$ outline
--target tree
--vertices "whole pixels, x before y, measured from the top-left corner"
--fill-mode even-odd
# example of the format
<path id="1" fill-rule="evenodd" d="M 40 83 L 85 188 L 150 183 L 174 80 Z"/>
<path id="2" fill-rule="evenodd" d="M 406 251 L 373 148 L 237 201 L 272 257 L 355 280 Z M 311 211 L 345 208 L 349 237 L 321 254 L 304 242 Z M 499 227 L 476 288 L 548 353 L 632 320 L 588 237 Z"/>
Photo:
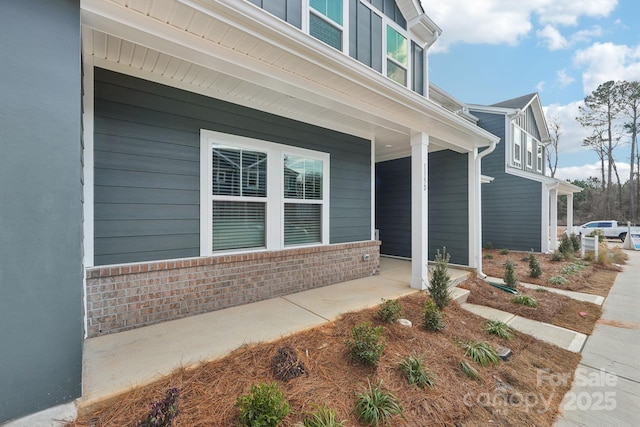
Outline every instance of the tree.
<path id="1" fill-rule="evenodd" d="M 552 178 L 554 177 L 557 169 L 558 159 L 558 153 L 559 141 L 561 133 L 561 129 L 558 117 L 552 117 L 550 120 L 550 141 L 546 148 L 546 158 L 550 173 Z"/>
<path id="2" fill-rule="evenodd" d="M 638 220 L 638 215 L 636 193 L 636 188 L 640 188 L 640 182 L 635 182 L 634 164 L 637 155 L 638 164 L 636 170 L 640 171 L 640 154 L 637 149 L 638 126 L 640 119 L 640 82 L 637 81 L 629 82 L 624 81 L 619 84 L 621 89 L 622 113 L 623 117 L 627 120 L 624 125 L 624 129 L 630 134 L 631 138 L 630 145 L 631 145 L 630 162 L 629 189 L 629 218 L 633 220 Z"/>
<path id="3" fill-rule="evenodd" d="M 612 80 L 602 84 L 589 95 L 584 98 L 584 106 L 579 107 L 579 115 L 576 119 L 582 126 L 594 128 L 597 132 L 593 134 L 587 145 L 591 146 L 600 154 L 604 180 L 604 167 L 606 162 L 607 168 L 606 185 L 603 181 L 603 187 L 605 191 L 605 213 L 609 214 L 609 207 L 611 203 L 612 177 L 614 166 L 614 157 L 613 152 L 619 140 L 615 127 L 616 120 L 621 110 L 621 93 L 619 85 Z"/>

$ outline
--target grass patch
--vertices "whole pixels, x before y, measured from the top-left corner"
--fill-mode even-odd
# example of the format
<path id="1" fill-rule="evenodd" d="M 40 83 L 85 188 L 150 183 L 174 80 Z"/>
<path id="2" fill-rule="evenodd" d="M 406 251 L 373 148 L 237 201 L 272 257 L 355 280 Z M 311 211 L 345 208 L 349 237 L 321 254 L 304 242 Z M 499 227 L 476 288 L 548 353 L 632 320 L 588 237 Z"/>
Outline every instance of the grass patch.
<path id="1" fill-rule="evenodd" d="M 534 308 L 538 306 L 538 303 L 536 299 L 530 296 L 526 295 L 518 295 L 513 298 L 512 297 L 512 302 L 518 304 Z"/>
<path id="2" fill-rule="evenodd" d="M 492 334 L 504 339 L 508 340 L 513 337 L 513 329 L 505 323 L 500 321 L 494 320 L 488 320 L 485 324 L 484 328 L 485 332 Z"/>

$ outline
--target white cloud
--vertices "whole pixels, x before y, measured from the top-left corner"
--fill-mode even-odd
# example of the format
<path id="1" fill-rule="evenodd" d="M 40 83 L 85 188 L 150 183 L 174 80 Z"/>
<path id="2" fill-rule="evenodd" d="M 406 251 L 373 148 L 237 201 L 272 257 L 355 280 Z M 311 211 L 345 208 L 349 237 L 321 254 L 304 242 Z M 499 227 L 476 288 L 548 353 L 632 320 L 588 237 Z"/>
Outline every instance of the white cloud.
<path id="1" fill-rule="evenodd" d="M 575 80 L 574 78 L 568 75 L 566 69 L 562 69 L 557 72 L 557 80 L 560 87 L 563 88 L 573 83 Z"/>
<path id="2" fill-rule="evenodd" d="M 545 85 L 545 81 L 540 81 L 536 86 L 536 90 L 539 92 L 543 92 L 544 90 Z"/>
<path id="3" fill-rule="evenodd" d="M 582 151 L 586 151 L 589 149 L 582 146 L 582 142 L 586 137 L 590 135 L 590 130 L 581 126 L 575 119 L 578 115 L 578 106 L 583 105 L 583 101 L 575 101 L 566 105 L 552 104 L 543 108 L 549 124 L 553 118 L 557 118 L 560 128 L 559 157 Z"/>
<path id="4" fill-rule="evenodd" d="M 569 42 L 556 28 L 551 25 L 546 25 L 542 30 L 538 30 L 536 34 L 538 38 L 542 39 L 544 44 L 551 50 L 556 50 L 565 49 L 569 47 Z"/>
<path id="5" fill-rule="evenodd" d="M 583 86 L 585 95 L 590 93 L 603 83 L 612 80 L 616 81 L 620 80 L 635 81 L 640 80 L 640 45 L 633 47 L 606 42 L 608 43 L 596 43 L 587 48 L 576 51 L 573 59 L 574 65 L 584 68 L 583 77 Z"/>
<path id="6" fill-rule="evenodd" d="M 423 6 L 426 12 L 443 30 L 443 34 L 431 52 L 445 51 L 454 43 L 487 44 L 499 44 L 516 45 L 520 40 L 528 35 L 534 27 L 534 19 L 544 25 L 548 24 L 541 34 L 546 41 L 560 44 L 564 38 L 556 29 L 557 25 L 575 26 L 581 16 L 606 16 L 617 7 L 618 0 L 521 0 L 517 1 L 491 0 L 422 0 Z M 579 32 L 568 39 L 567 43 L 577 42 L 596 30 L 588 30 L 587 33 Z"/>
<path id="7" fill-rule="evenodd" d="M 579 166 L 559 167 L 556 171 L 555 177 L 562 180 L 585 180 L 591 177 L 595 177 L 601 179 L 601 164 L 598 162 L 590 164 L 587 164 Z M 630 169 L 629 163 L 615 162 L 622 184 L 628 180 Z M 605 168 L 607 168 L 607 164 L 605 162 Z M 616 179 L 614 174 L 613 180 Z"/>

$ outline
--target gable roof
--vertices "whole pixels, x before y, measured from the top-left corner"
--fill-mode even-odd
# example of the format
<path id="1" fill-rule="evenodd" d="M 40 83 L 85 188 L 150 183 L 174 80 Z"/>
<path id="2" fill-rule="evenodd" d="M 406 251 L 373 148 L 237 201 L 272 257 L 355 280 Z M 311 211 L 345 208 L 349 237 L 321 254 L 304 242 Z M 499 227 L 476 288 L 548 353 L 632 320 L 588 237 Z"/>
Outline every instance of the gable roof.
<path id="1" fill-rule="evenodd" d="M 491 105 L 493 107 L 498 107 L 514 109 L 518 109 L 522 110 L 526 108 L 538 95 L 537 93 L 533 93 L 525 95 L 519 97 L 499 102 Z"/>

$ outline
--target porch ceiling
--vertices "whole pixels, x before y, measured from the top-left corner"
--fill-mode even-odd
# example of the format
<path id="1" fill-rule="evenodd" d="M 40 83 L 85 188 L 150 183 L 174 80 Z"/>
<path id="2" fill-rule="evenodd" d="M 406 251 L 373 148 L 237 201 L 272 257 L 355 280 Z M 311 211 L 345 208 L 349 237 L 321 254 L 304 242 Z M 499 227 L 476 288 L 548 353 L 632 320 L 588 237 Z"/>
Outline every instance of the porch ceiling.
<path id="1" fill-rule="evenodd" d="M 446 109 L 399 85 L 344 54 L 329 47 L 245 1 L 234 0 L 82 0 L 83 52 L 85 58 L 93 58 L 94 65 L 309 123 L 374 140 L 376 144 L 376 161 L 406 156 L 410 153 L 410 135 L 414 132 L 424 132 L 430 134 L 430 150 L 449 149 L 461 152 L 489 144 L 494 137 Z"/>

